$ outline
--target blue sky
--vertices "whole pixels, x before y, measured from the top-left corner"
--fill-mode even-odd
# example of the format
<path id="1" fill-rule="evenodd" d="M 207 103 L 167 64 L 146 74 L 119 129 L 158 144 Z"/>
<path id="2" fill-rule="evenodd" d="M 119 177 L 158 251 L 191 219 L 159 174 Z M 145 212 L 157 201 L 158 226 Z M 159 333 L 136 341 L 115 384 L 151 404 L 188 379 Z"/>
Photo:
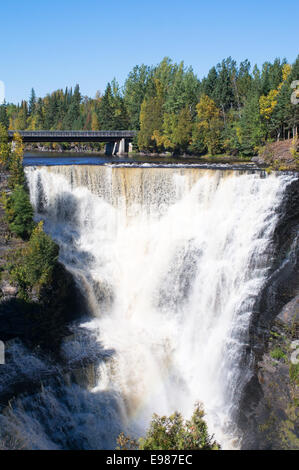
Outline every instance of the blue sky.
<path id="1" fill-rule="evenodd" d="M 191 65 L 199 77 L 206 75 L 210 67 L 230 55 L 238 62 L 246 58 L 259 65 L 276 57 L 285 57 L 292 63 L 299 52 L 299 3 L 294 0 L 284 2 L 273 0 L 205 0 L 128 0 L 124 1 L 116 0 L 107 1 L 97 0 L 5 0 L 1 2 L 0 43 L 0 80 L 5 81 L 7 102 L 16 102 L 28 97 L 33 86 L 40 97 L 58 88 L 79 84 L 83 95 L 94 96 L 97 90 L 103 92 L 107 82 L 115 76 L 121 85 L 134 65 L 144 63 L 150 65 L 158 63 L 165 55 L 178 62 L 184 59 L 185 65 Z"/>

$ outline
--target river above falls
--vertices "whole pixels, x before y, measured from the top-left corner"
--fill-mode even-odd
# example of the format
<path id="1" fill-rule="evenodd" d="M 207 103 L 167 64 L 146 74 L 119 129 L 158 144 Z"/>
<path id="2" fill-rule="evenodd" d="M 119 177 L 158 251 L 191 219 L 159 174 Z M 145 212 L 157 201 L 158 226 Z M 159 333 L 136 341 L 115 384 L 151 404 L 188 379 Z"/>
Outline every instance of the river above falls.
<path id="1" fill-rule="evenodd" d="M 104 165 L 137 166 L 150 166 L 169 167 L 178 166 L 187 167 L 189 166 L 201 168 L 246 169 L 250 168 L 259 169 L 254 163 L 239 159 L 230 160 L 228 157 L 209 159 L 201 158 L 193 156 L 186 157 L 151 156 L 135 154 L 131 156 L 125 156 L 121 157 L 113 156 L 106 156 L 102 154 L 95 153 L 47 152 L 41 152 L 29 151 L 25 153 L 23 162 L 25 166 L 46 166 L 69 165 Z"/>

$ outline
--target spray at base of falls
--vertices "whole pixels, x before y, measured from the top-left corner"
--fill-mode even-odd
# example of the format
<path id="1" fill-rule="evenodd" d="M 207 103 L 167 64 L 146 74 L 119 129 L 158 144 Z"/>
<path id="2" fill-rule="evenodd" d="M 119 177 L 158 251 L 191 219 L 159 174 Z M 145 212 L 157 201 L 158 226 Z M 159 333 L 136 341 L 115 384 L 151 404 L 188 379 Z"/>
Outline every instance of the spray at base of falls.
<path id="1" fill-rule="evenodd" d="M 271 238 L 277 222 L 278 210 L 286 187 L 293 178 L 286 175 L 261 177 L 260 173 L 179 168 L 128 168 L 105 166 L 58 166 L 26 169 L 31 198 L 38 217 L 45 219 L 45 228 L 60 245 L 60 260 L 74 275 L 87 296 L 93 319 L 85 324 L 105 349 L 112 351 L 110 360 L 101 363 L 98 383 L 91 393 L 112 391 L 122 410 L 123 427 L 138 435 L 144 434 L 153 413 L 169 414 L 177 410 L 189 417 L 197 400 L 203 402 L 209 429 L 224 448 L 238 446 L 238 432 L 235 425 L 238 404 L 244 385 L 251 376 L 251 357 L 249 352 L 249 328 L 253 305 L 266 279 L 271 260 Z"/>

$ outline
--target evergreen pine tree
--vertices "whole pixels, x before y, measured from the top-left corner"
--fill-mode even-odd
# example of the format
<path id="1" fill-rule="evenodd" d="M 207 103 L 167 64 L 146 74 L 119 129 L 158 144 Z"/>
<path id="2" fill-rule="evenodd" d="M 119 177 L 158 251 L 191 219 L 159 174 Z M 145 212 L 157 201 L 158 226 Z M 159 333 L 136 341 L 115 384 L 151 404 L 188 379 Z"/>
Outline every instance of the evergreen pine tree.
<path id="1" fill-rule="evenodd" d="M 30 97 L 29 102 L 29 114 L 31 115 L 35 112 L 36 98 L 35 90 L 32 88 Z"/>

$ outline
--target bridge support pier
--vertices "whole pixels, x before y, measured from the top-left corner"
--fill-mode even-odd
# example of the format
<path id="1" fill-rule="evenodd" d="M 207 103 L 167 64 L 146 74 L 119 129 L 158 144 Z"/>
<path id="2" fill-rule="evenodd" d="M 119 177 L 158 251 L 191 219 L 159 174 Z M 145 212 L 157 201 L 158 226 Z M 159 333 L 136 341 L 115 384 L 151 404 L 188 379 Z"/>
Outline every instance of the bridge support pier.
<path id="1" fill-rule="evenodd" d="M 118 140 L 116 143 L 115 141 L 113 148 L 112 155 L 118 155 L 119 144 Z"/>
<path id="2" fill-rule="evenodd" d="M 113 142 L 109 142 L 105 144 L 105 155 L 108 156 L 112 156 L 113 152 L 113 144 L 114 146 Z"/>
<path id="3" fill-rule="evenodd" d="M 129 145 L 128 140 L 124 138 L 122 138 L 119 142 L 118 148 L 117 155 L 126 155 L 128 153 L 128 149 Z"/>
<path id="4" fill-rule="evenodd" d="M 125 138 L 123 138 L 119 141 L 105 143 L 105 155 L 108 156 L 118 155 L 117 156 L 127 155 L 130 145 L 129 140 Z"/>

